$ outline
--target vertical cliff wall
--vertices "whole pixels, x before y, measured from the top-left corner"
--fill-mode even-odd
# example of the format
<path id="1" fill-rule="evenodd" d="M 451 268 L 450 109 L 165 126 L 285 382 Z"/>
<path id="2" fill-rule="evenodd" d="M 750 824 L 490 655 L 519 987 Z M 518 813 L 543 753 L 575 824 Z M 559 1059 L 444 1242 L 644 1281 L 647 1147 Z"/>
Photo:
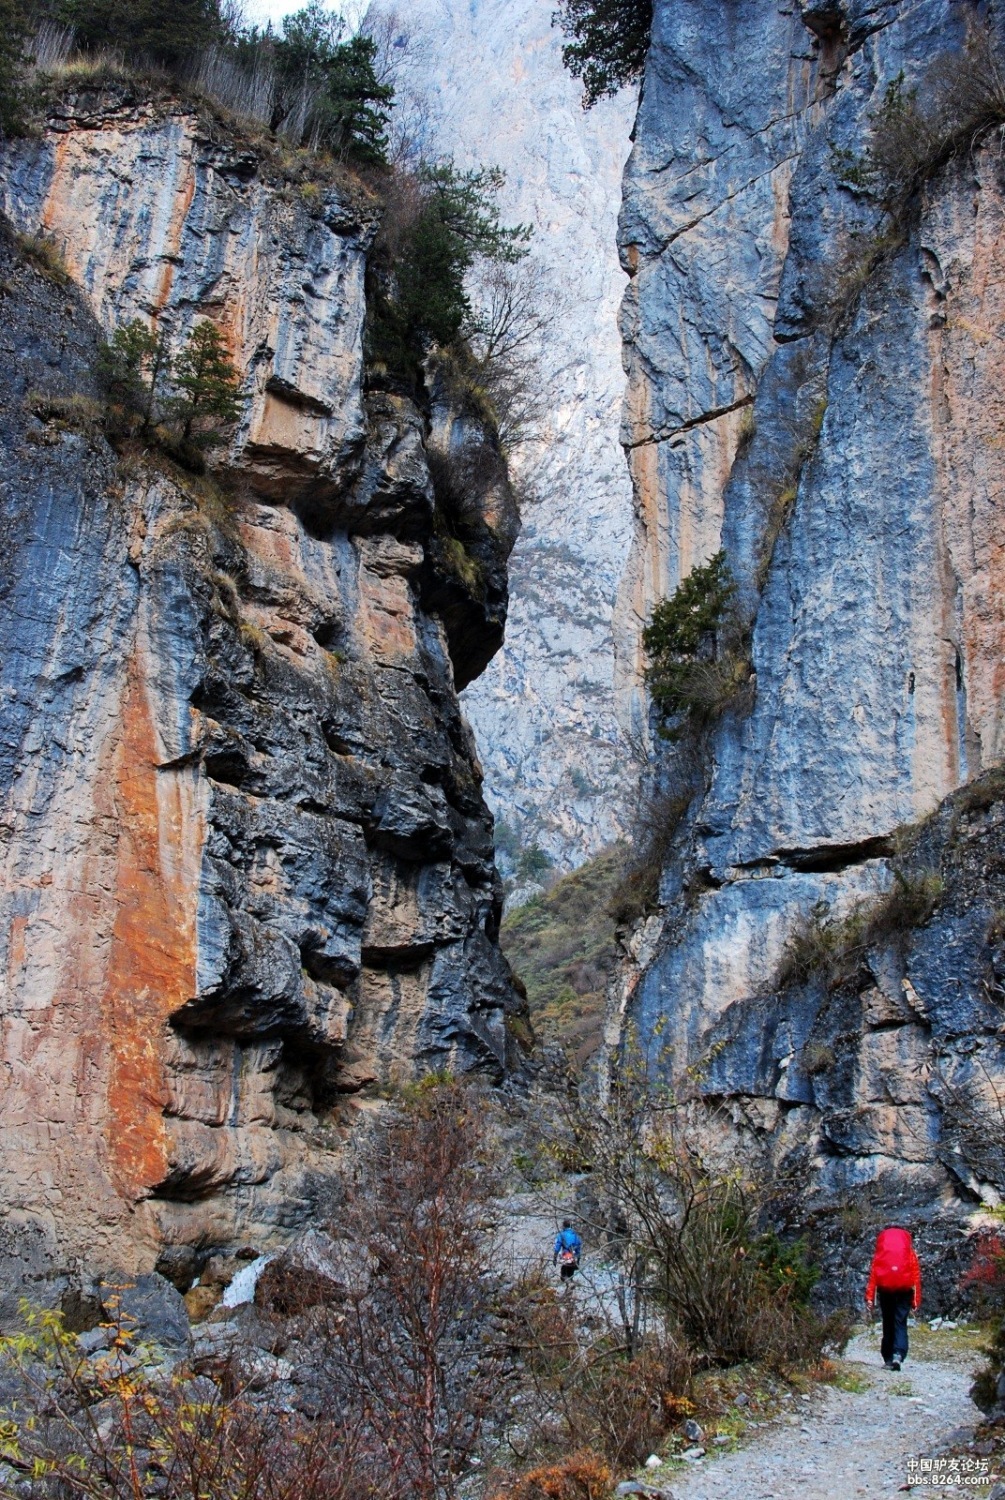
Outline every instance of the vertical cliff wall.
<path id="1" fill-rule="evenodd" d="M 363 282 L 374 207 L 348 177 L 312 179 L 183 104 L 122 89 L 85 92 L 59 106 L 38 139 L 6 145 L 0 163 L 0 204 L 16 232 L 57 245 L 69 274 L 38 270 L 10 236 L 3 239 L 0 522 L 5 558 L 0 604 L 3 1005 L 0 1014 L 0 1268 L 5 1283 L 84 1265 L 186 1274 L 208 1248 L 274 1241 L 308 1216 L 341 1142 L 342 1101 L 367 1084 L 439 1065 L 501 1074 L 507 1054 L 506 1012 L 516 1003 L 496 941 L 500 899 L 480 769 L 456 693 L 498 648 L 505 611 L 505 562 L 517 525 L 501 464 L 479 463 L 485 554 L 458 571 L 435 535 L 427 448 L 488 443 L 433 400 L 428 414 L 389 394 L 363 394 Z M 168 330 L 175 345 L 198 317 L 213 319 L 246 377 L 239 425 L 204 477 L 135 442 L 116 454 L 103 436 L 96 366 L 101 334 L 136 316 Z"/>
<path id="2" fill-rule="evenodd" d="M 508 220 L 534 225 L 531 260 L 539 286 L 538 305 L 552 319 L 537 353 L 538 440 L 513 455 L 514 473 L 532 495 L 511 564 L 511 608 L 503 650 L 463 699 L 484 759 L 488 801 L 526 847 L 538 843 L 562 869 L 573 867 L 619 836 L 633 803 L 636 773 L 619 725 L 614 637 L 623 628 L 618 600 L 630 542 L 631 492 L 617 438 L 624 384 L 616 315 L 625 280 L 616 260 L 616 219 L 633 102 L 626 94 L 583 113 L 579 85 L 562 69 L 560 33 L 552 26 L 552 0 L 419 0 L 407 9 L 375 0 L 370 15 L 400 14 L 414 41 L 407 82 L 427 103 L 430 134 L 438 152 L 454 154 L 460 164 L 498 164 L 508 176 L 501 198 Z"/>
<path id="3" fill-rule="evenodd" d="M 1005 1071 L 999 961 L 1001 822 L 1003 551 L 999 296 L 1005 252 L 999 130 L 977 134 L 925 180 L 894 224 L 848 166 L 865 163 L 891 82 L 924 94 L 935 57 L 963 58 L 971 7 L 933 1 L 919 5 L 659 3 L 625 192 L 620 244 L 632 280 L 622 317 L 631 380 L 625 429 L 638 511 L 631 579 L 640 616 L 721 546 L 725 549 L 749 635 L 750 682 L 704 738 L 702 784 L 678 833 L 656 911 L 632 936 L 633 963 L 620 1004 L 648 1036 L 660 1024 L 678 1065 L 705 1059 L 702 1093 L 738 1128 L 835 1200 L 862 1187 L 917 1211 L 958 1195 L 995 1201 L 1004 1188 L 1000 1090 Z M 675 751 L 662 748 L 663 778 L 675 777 Z"/>

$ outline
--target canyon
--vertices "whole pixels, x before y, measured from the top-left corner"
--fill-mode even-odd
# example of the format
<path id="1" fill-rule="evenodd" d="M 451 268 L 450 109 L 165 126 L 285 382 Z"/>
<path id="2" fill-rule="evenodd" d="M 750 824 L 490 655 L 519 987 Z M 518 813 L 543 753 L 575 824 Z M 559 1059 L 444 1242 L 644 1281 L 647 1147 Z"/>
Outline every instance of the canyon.
<path id="1" fill-rule="evenodd" d="M 607 1029 L 609 1057 L 638 1044 L 685 1095 L 696 1138 L 765 1166 L 786 1191 L 790 1225 L 817 1227 L 834 1298 L 851 1297 L 863 1247 L 880 1219 L 908 1221 L 936 1269 L 936 1296 L 951 1299 L 973 1215 L 1005 1199 L 1005 843 L 1001 330 L 1005 208 L 999 127 L 984 126 L 932 164 L 893 213 L 868 182 L 869 153 L 890 98 L 927 99 L 935 59 L 964 87 L 980 18 L 954 0 L 659 2 L 638 106 L 627 91 L 584 116 L 545 5 L 424 1 L 408 24 L 427 38 L 412 64 L 438 150 L 505 169 L 504 216 L 535 224 L 530 263 L 552 324 L 537 353 L 544 403 L 538 432 L 506 461 L 492 430 L 429 366 L 417 400 L 364 369 L 367 265 L 380 210 L 361 179 L 285 157 L 276 143 L 166 89 L 121 82 L 62 90 L 35 134 L 1 146 L 0 433 L 3 1001 L 0 1029 L 0 1282 L 8 1307 L 25 1288 L 64 1297 L 113 1267 L 188 1285 L 209 1253 L 277 1247 L 318 1216 L 355 1121 L 424 1072 L 514 1077 L 529 1039 L 522 998 L 497 943 L 503 902 L 491 811 L 508 829 L 504 874 L 532 847 L 567 871 L 629 830 L 641 757 L 658 878 L 644 909 L 625 919 Z M 103 340 L 136 317 L 164 329 L 175 349 L 208 317 L 243 375 L 239 420 L 202 473 L 163 449 L 107 442 L 99 372 Z M 647 692 L 642 630 L 658 604 L 721 550 L 733 583 L 734 691 L 681 740 L 665 736 Z M 468 477 L 477 541 L 445 535 L 435 480 L 452 463 Z M 618 235 L 622 270 L 613 260 L 617 178 L 628 146 Z M 626 370 L 622 459 L 613 439 Z"/>
<path id="2" fill-rule="evenodd" d="M 564 68 L 551 0 L 416 1 L 406 12 L 389 0 L 371 0 L 368 25 L 390 25 L 404 52 L 403 77 L 409 96 L 419 101 L 429 154 L 451 156 L 461 167 L 498 166 L 507 177 L 499 197 L 507 220 L 533 226 L 528 259 L 515 269 L 536 320 L 531 374 L 533 415 L 510 459 L 514 481 L 524 496 L 523 527 L 510 562 L 511 600 L 504 645 L 485 671 L 463 694 L 464 711 L 475 731 L 486 775 L 486 797 L 504 829 L 499 866 L 516 877 L 520 854 L 538 847 L 561 873 L 574 868 L 625 834 L 633 814 L 639 771 L 629 731 L 632 687 L 619 677 L 617 642 L 628 648 L 640 624 L 627 614 L 626 574 L 632 525 L 632 490 L 618 439 L 624 386 L 617 312 L 625 283 L 616 244 L 621 172 L 628 149 L 634 101 L 629 90 L 584 112 L 580 87 Z"/>

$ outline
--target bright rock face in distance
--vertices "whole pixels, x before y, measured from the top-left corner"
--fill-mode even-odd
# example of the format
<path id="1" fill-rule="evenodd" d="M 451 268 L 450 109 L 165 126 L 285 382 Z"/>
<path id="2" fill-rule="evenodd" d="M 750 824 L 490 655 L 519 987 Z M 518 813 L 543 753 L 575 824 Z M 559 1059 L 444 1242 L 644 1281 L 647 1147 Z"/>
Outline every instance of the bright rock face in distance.
<path id="1" fill-rule="evenodd" d="M 391 393 L 362 393 L 363 283 L 373 208 L 345 182 L 297 183 L 239 136 L 168 98 L 144 99 L 126 88 L 65 99 L 39 138 L 7 144 L 0 161 L 0 203 L 16 230 L 60 247 L 71 284 L 41 276 L 3 230 L 0 530 L 6 565 L 0 598 L 3 999 L 0 1027 L 0 1292 L 64 1271 L 161 1268 L 183 1285 L 211 1248 L 277 1243 L 308 1218 L 337 1157 L 347 1100 L 369 1080 L 403 1080 L 424 1066 L 503 1072 L 514 993 L 496 941 L 501 899 L 479 766 L 455 693 L 498 649 L 507 604 L 505 563 L 517 526 L 504 469 L 482 434 L 431 396 L 431 419 Z M 138 317 L 169 330 L 174 346 L 201 316 L 222 329 L 244 380 L 243 414 L 228 450 L 213 457 L 223 488 L 136 444 L 120 460 L 100 431 L 99 334 Z M 486 522 L 473 593 L 434 532 L 428 447 L 483 447 L 476 504 Z"/>
<path id="2" fill-rule="evenodd" d="M 553 315 L 538 360 L 541 409 L 539 439 L 514 454 L 513 473 L 532 498 L 523 508 L 522 532 L 510 563 L 511 604 L 503 649 L 463 700 L 485 766 L 487 799 L 524 848 L 539 844 L 561 869 L 570 869 L 622 834 L 638 777 L 616 714 L 615 633 L 626 630 L 617 603 L 631 535 L 631 489 L 617 435 L 625 386 L 616 313 L 625 286 L 616 251 L 616 220 L 634 102 L 631 90 L 584 113 L 580 86 L 562 67 L 560 34 L 551 24 L 553 0 L 415 0 L 407 7 L 375 0 L 370 17 L 399 14 L 413 43 L 406 83 L 429 101 L 429 139 L 435 152 L 454 156 L 459 166 L 498 165 L 508 178 L 500 199 L 505 221 L 533 224 L 532 261 L 541 282 L 541 307 Z"/>
<path id="3" fill-rule="evenodd" d="M 678 1065 L 710 1058 L 701 1089 L 750 1140 L 803 1169 L 832 1202 L 858 1188 L 921 1213 L 945 1194 L 993 1199 L 1005 1190 L 1003 1153 L 987 1151 L 988 1130 L 1004 1125 L 990 1089 L 1005 1079 L 998 973 L 1002 787 L 995 778 L 1005 744 L 1005 606 L 1000 291 L 1005 275 L 1005 200 L 997 131 L 963 150 L 928 179 L 894 232 L 875 201 L 841 177 L 841 163 L 863 159 L 889 84 L 900 75 L 924 97 L 933 58 L 964 53 L 964 9 L 945 0 L 877 5 L 659 0 L 620 226 L 623 260 L 632 277 L 622 316 L 630 381 L 626 428 L 640 524 L 630 572 L 639 617 L 693 567 L 724 547 L 751 630 L 752 684 L 707 739 L 707 789 L 693 802 L 662 884 L 661 908 L 637 933 L 622 1005 L 649 1035 L 658 1026 Z M 793 939 L 817 931 L 852 948 L 835 968 L 819 950 L 811 972 L 792 973 Z M 911 918 L 906 890 L 931 894 Z"/>

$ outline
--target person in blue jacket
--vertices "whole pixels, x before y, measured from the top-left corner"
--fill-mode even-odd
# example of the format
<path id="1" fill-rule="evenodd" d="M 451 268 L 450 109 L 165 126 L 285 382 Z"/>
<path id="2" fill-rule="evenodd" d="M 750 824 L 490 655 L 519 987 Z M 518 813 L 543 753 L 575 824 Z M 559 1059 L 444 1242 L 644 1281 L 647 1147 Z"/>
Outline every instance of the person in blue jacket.
<path id="1" fill-rule="evenodd" d="M 561 1278 L 566 1281 L 571 1280 L 579 1266 L 582 1247 L 581 1238 L 572 1227 L 571 1221 L 565 1220 L 555 1240 L 553 1256 L 553 1265 L 559 1265 Z"/>

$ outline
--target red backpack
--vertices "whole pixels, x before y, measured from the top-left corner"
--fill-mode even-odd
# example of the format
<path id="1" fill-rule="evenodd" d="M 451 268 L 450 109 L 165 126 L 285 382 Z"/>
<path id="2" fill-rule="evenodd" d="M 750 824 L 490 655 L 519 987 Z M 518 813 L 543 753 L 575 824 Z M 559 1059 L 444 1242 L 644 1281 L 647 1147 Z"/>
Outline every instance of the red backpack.
<path id="1" fill-rule="evenodd" d="M 919 1280 L 919 1268 L 910 1233 L 904 1229 L 893 1227 L 882 1230 L 878 1236 L 872 1269 L 872 1277 L 876 1285 L 881 1289 L 889 1291 L 913 1289 Z"/>

